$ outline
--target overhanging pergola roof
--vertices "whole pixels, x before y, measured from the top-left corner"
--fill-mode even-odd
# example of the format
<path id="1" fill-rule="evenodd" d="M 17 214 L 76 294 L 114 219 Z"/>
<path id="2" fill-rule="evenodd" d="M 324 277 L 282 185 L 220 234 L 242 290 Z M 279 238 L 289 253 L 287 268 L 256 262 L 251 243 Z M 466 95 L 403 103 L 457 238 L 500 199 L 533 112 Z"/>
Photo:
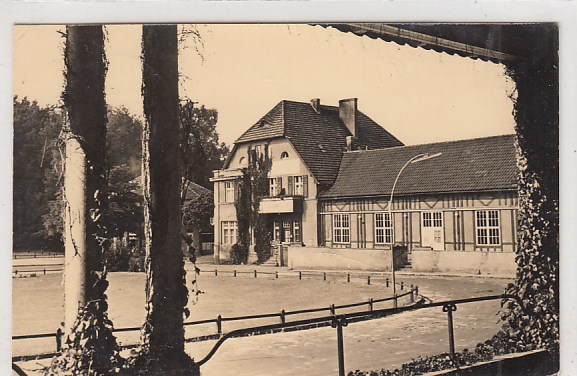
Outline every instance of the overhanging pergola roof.
<path id="1" fill-rule="evenodd" d="M 341 31 L 394 42 L 403 45 L 408 45 L 465 57 L 500 63 L 512 62 L 516 60 L 531 58 L 537 52 L 545 53 L 551 46 L 556 47 L 558 43 L 557 25 L 553 23 L 528 24 L 510 23 L 497 24 L 493 23 L 460 23 L 412 23 L 408 24 L 360 23 L 342 23 L 338 24 L 318 24 L 324 27 L 333 27 Z M 540 43 L 545 40 L 549 43 Z"/>

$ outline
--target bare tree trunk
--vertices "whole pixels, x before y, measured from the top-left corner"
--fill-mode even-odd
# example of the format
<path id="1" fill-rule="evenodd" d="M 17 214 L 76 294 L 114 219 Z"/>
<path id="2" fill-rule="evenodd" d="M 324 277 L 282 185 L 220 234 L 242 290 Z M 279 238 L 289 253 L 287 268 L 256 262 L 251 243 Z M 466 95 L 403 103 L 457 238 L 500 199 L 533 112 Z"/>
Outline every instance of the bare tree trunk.
<path id="1" fill-rule="evenodd" d="M 87 257 L 86 242 L 86 229 L 85 225 L 86 213 L 86 176 L 85 172 L 86 155 L 77 139 L 71 137 L 66 140 L 65 151 L 64 193 L 65 207 L 65 224 L 64 228 L 65 248 L 65 275 L 65 327 L 67 333 L 71 331 L 78 314 L 79 307 L 84 306 L 87 301 L 86 297 L 87 283 L 86 278 L 88 266 L 86 262 Z"/>
<path id="2" fill-rule="evenodd" d="M 99 227 L 106 188 L 105 169 L 106 125 L 107 121 L 104 94 L 104 83 L 106 68 L 106 62 L 104 56 L 104 36 L 101 26 L 68 26 L 65 56 L 66 70 L 66 86 L 63 97 L 69 120 L 69 127 L 66 140 L 65 179 L 65 245 L 66 249 L 65 266 L 65 320 L 67 329 L 71 328 L 78 313 L 78 307 L 86 304 L 90 294 L 90 272 L 97 269 L 100 259 L 101 249 L 98 237 L 102 236 Z"/>
<path id="3" fill-rule="evenodd" d="M 143 165 L 145 212 L 146 286 L 146 301 L 147 315 L 143 330 L 143 345 L 147 374 L 159 374 L 174 373 L 190 364 L 190 360 L 184 352 L 184 340 L 183 313 L 187 303 L 183 254 L 181 244 L 181 216 L 180 193 L 181 177 L 179 139 L 178 57 L 176 25 L 151 25 L 143 27 L 142 53 L 143 59 L 143 85 L 142 89 L 146 121 L 143 140 Z"/>

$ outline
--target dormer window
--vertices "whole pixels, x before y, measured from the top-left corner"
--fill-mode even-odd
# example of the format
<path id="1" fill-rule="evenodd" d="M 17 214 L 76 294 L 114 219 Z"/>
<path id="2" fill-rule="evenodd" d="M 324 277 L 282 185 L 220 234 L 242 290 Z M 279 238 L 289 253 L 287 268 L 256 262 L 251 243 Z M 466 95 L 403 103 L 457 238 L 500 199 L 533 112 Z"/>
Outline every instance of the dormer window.
<path id="1" fill-rule="evenodd" d="M 284 153 L 283 151 L 280 158 L 283 159 L 287 159 L 289 156 L 288 152 L 284 151 Z"/>

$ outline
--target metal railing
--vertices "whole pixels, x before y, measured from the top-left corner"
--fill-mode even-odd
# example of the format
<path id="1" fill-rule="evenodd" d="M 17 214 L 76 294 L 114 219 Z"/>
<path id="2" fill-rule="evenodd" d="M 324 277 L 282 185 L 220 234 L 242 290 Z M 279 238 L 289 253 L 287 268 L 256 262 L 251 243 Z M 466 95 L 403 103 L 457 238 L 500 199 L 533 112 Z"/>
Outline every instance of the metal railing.
<path id="1" fill-rule="evenodd" d="M 287 323 L 287 316 L 291 316 L 328 311 L 335 316 L 338 310 L 368 305 L 370 311 L 374 310 L 374 304 L 384 302 L 393 301 L 393 305 L 397 305 L 399 299 L 408 296 L 411 303 L 414 303 L 418 294 L 418 286 L 412 287 L 404 293 L 393 296 L 377 299 L 370 298 L 366 301 L 338 305 L 332 304 L 328 307 L 324 307 L 305 309 L 290 311 L 282 310 L 277 313 L 270 313 L 238 316 L 226 317 L 219 315 L 213 319 L 208 319 L 186 322 L 182 325 L 187 326 L 192 326 L 210 324 L 216 324 L 217 332 L 212 335 L 187 339 L 188 342 L 215 336 L 219 337 L 223 335 L 223 323 L 227 322 L 242 321 L 248 321 L 257 319 L 272 318 L 278 317 L 281 323 Z M 12 340 L 36 339 L 43 338 L 54 338 L 56 333 L 44 333 L 40 334 L 18 335 L 12 336 Z M 125 328 L 117 328 L 112 331 L 116 333 L 121 332 L 139 331 L 142 327 L 127 327 Z"/>
<path id="2" fill-rule="evenodd" d="M 339 277 L 345 275 L 344 273 L 340 272 L 319 272 L 309 271 L 305 272 L 301 271 L 282 271 L 280 274 L 279 271 L 270 272 L 264 271 L 259 271 L 258 269 L 250 270 L 236 270 L 200 269 L 200 275 L 213 275 L 217 277 L 224 275 L 231 275 L 233 278 L 244 274 L 252 276 L 256 278 L 260 275 L 268 275 L 273 276 L 277 279 L 281 276 L 285 276 L 298 277 L 299 281 L 306 277 L 322 277 L 325 282 L 328 277 Z M 351 282 L 354 278 L 365 281 L 370 285 L 372 281 L 376 281 L 377 279 L 384 280 L 387 288 L 391 283 L 387 275 L 371 273 L 367 273 L 358 273 L 356 274 L 346 273 L 346 278 L 347 282 Z M 403 282 L 396 285 L 403 286 Z"/>
<path id="3" fill-rule="evenodd" d="M 32 252 L 13 252 L 12 257 L 13 259 L 36 258 L 53 258 L 64 257 L 64 252 L 46 251 L 34 251 Z"/>
<path id="4" fill-rule="evenodd" d="M 212 357 L 224 342 L 230 338 L 241 337 L 258 333 L 266 333 L 282 331 L 295 327 L 315 324 L 315 327 L 330 326 L 337 329 L 337 345 L 339 369 L 339 376 L 345 376 L 343 334 L 343 327 L 347 327 L 349 323 L 366 321 L 380 318 L 400 313 L 438 307 L 443 307 L 443 312 L 447 312 L 448 316 L 448 327 L 449 347 L 450 357 L 455 358 L 455 352 L 453 322 L 452 317 L 457 308 L 457 305 L 471 303 L 493 300 L 504 300 L 508 299 L 516 301 L 520 305 L 523 310 L 525 309 L 519 297 L 512 295 L 508 295 L 504 294 L 462 299 L 451 300 L 432 303 L 385 309 L 336 315 L 285 323 L 268 325 L 234 330 L 222 336 L 206 356 L 197 363 L 200 366 L 206 364 Z"/>
<path id="5" fill-rule="evenodd" d="M 345 376 L 343 328 L 352 323 L 361 322 L 382 318 L 400 313 L 440 307 L 447 313 L 448 321 L 448 332 L 449 352 L 451 357 L 455 358 L 455 339 L 453 327 L 453 314 L 457 309 L 458 305 L 494 300 L 514 300 L 524 311 L 525 309 L 519 296 L 505 294 L 501 295 L 493 295 L 428 303 L 422 305 L 422 301 L 415 304 L 406 306 L 375 310 L 372 303 L 390 300 L 404 296 L 410 295 L 414 298 L 417 287 L 397 296 L 365 302 L 340 305 L 332 305 L 327 308 L 321 308 L 275 313 L 225 318 L 219 315 L 216 320 L 211 319 L 185 323 L 184 325 L 196 325 L 216 322 L 218 335 L 205 336 L 205 339 L 219 339 L 204 358 L 196 363 L 200 366 L 206 364 L 227 339 L 234 338 L 297 330 L 304 330 L 329 326 L 337 330 L 337 344 L 339 371 L 339 376 Z M 222 333 L 222 322 L 246 319 L 257 319 L 266 317 L 279 317 L 281 322 L 276 324 L 263 325 L 233 330 L 225 334 Z M 328 309 L 332 315 L 321 317 L 287 322 L 285 316 L 306 313 L 323 311 Z M 370 310 L 343 314 L 337 314 L 335 310 L 358 306 L 369 303 Z M 55 334 L 38 334 L 34 335 L 12 336 L 13 340 L 21 339 L 53 337 Z M 139 328 L 123 328 L 114 330 L 114 332 L 122 332 L 140 330 Z M 18 361 L 13 357 L 13 362 Z M 122 346 L 127 348 L 132 346 Z M 190 337 L 187 342 L 191 341 Z"/>
<path id="6" fill-rule="evenodd" d="M 38 273 L 47 274 L 47 272 L 61 272 L 64 270 L 64 266 L 59 264 L 55 264 L 51 265 L 45 265 L 53 268 L 31 269 L 27 269 L 28 266 L 24 265 L 17 267 L 23 268 L 19 270 L 15 267 L 13 267 L 13 271 L 12 272 L 15 276 L 21 274 L 19 275 L 30 274 L 34 274 Z M 30 267 L 39 266 L 45 266 L 43 265 L 30 265 Z"/>

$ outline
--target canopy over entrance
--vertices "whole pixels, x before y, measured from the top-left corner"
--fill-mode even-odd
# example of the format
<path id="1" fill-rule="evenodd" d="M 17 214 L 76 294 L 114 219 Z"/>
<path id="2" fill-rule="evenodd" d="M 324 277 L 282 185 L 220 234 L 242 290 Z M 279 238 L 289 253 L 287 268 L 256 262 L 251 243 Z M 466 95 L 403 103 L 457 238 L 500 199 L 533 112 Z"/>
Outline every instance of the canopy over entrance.
<path id="1" fill-rule="evenodd" d="M 416 23 L 406 24 L 355 23 L 344 23 L 340 24 L 319 24 L 324 27 L 333 27 L 341 31 L 394 42 L 403 45 L 407 44 L 413 47 L 419 47 L 449 54 L 499 63 L 504 63 L 521 59 L 534 58 L 535 53 L 556 53 L 558 44 L 558 26 L 553 23 L 525 24 L 514 23 L 500 24 L 491 23 L 479 24 Z"/>

